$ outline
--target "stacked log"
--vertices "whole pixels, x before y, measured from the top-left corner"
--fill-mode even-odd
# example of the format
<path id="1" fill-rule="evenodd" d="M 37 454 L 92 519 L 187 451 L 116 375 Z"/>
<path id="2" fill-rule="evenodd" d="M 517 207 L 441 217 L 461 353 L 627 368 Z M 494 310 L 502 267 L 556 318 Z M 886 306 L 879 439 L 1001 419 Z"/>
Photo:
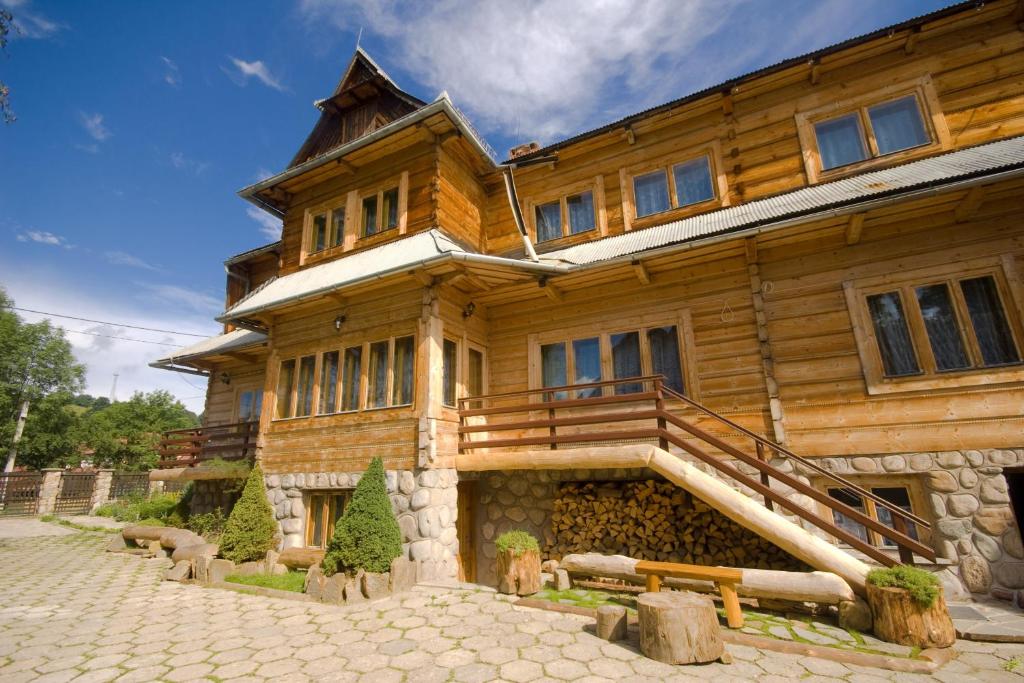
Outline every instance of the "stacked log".
<path id="1" fill-rule="evenodd" d="M 546 557 L 558 559 L 570 554 L 591 552 L 609 555 L 624 555 L 638 559 L 715 566 L 806 571 L 808 567 L 773 544 L 718 513 L 700 500 L 692 498 L 682 489 L 668 482 L 646 480 L 629 482 L 575 482 L 562 484 L 553 505 L 552 528 L 554 541 L 544 547 Z"/>

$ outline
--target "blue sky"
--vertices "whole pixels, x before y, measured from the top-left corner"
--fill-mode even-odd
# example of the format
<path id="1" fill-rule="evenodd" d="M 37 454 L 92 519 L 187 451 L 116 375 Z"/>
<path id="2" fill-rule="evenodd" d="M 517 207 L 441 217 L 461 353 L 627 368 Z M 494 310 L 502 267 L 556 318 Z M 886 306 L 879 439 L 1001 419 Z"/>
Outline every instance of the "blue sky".
<path id="1" fill-rule="evenodd" d="M 352 53 L 361 28 L 361 44 L 403 88 L 428 101 L 446 89 L 499 153 L 524 140 L 551 142 L 739 74 L 945 5 L 931 0 L 654 0 L 643 2 L 557 0 L 407 3 L 380 0 L 271 2 L 47 2 L 40 0 L 0 0 L 23 29 L 0 59 L 0 80 L 9 85 L 17 122 L 0 127 L 0 282 L 22 307 L 154 328 L 215 334 L 224 291 L 223 258 L 270 241 L 277 226 L 234 195 L 239 188 L 283 169 L 317 119 L 313 100 L 330 94 Z M 88 390 L 108 396 L 114 372 L 119 374 L 118 396 L 125 399 L 133 390 L 169 389 L 197 411 L 202 408 L 203 380 L 147 368 L 145 362 L 171 347 L 71 334 L 77 356 L 89 365 Z M 64 320 L 67 329 L 173 344 L 188 344 L 189 337 Z"/>

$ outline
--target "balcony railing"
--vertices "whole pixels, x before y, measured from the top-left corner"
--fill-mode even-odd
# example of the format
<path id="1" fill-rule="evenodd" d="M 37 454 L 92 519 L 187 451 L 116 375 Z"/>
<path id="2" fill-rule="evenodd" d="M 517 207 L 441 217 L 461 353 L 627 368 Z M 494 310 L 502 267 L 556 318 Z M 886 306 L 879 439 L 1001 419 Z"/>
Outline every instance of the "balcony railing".
<path id="1" fill-rule="evenodd" d="M 157 465 L 161 469 L 170 468 L 191 467 L 210 460 L 217 459 L 232 461 L 252 459 L 255 454 L 256 437 L 259 423 L 246 421 L 232 424 L 214 425 L 199 428 L 176 430 L 165 432 L 160 442 L 158 452 L 161 458 Z"/>

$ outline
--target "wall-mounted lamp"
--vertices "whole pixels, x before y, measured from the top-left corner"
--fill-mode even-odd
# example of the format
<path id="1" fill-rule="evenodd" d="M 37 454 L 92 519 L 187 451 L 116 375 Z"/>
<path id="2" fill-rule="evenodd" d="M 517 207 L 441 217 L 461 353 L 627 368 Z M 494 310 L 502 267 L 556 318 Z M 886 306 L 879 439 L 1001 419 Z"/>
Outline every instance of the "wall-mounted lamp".
<path id="1" fill-rule="evenodd" d="M 337 315 L 333 322 L 336 331 L 339 331 L 346 320 L 346 315 Z"/>
<path id="2" fill-rule="evenodd" d="M 475 303 L 469 302 L 464 308 L 462 312 L 462 318 L 466 319 L 474 315 L 476 308 Z"/>
<path id="3" fill-rule="evenodd" d="M 220 381 L 224 384 L 229 385 L 231 381 L 231 376 L 226 372 L 222 372 L 219 376 Z"/>

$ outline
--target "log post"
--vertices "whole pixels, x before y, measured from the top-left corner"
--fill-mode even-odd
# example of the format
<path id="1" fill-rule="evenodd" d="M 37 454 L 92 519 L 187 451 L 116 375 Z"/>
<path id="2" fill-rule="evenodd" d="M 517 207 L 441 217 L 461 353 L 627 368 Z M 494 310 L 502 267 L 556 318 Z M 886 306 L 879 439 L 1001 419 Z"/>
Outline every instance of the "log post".
<path id="1" fill-rule="evenodd" d="M 617 641 L 625 638 L 627 631 L 627 613 L 625 607 L 616 605 L 604 605 L 597 608 L 597 614 L 596 635 L 600 638 L 610 641 Z"/>
<path id="2" fill-rule="evenodd" d="M 723 657 L 724 645 L 720 635 L 717 614 L 713 602 L 707 597 L 688 592 L 642 593 L 637 600 L 641 651 L 647 657 L 668 664 L 706 663 Z"/>
<path id="3" fill-rule="evenodd" d="M 867 583 L 867 596 L 873 617 L 874 632 L 880 639 L 897 644 L 927 648 L 943 648 L 951 646 L 955 641 L 956 633 L 943 596 L 939 595 L 932 607 L 924 608 L 915 603 L 906 589 L 890 587 L 881 587 Z"/>
<path id="4" fill-rule="evenodd" d="M 514 550 L 506 550 L 497 552 L 496 563 L 496 572 L 498 576 L 498 591 L 506 594 L 531 595 L 540 591 L 540 560 L 537 551 L 527 550 L 516 555 Z"/>

